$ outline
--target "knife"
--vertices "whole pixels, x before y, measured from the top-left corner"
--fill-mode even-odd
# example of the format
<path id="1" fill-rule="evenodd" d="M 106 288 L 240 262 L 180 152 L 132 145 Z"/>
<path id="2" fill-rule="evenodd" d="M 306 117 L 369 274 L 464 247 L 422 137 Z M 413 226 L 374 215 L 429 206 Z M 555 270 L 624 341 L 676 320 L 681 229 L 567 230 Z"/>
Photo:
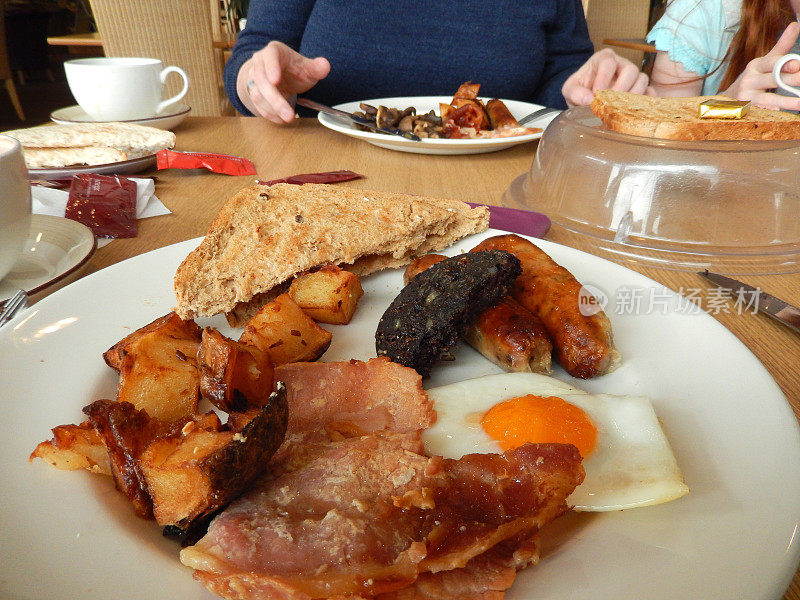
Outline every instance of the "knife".
<path id="1" fill-rule="evenodd" d="M 420 137 L 413 133 L 393 128 L 385 128 L 377 127 L 375 123 L 369 119 L 327 106 L 305 98 L 297 98 L 296 103 L 299 105 L 328 114 L 342 117 L 376 132 L 393 135 L 397 135 L 415 141 L 421 141 Z"/>
<path id="2" fill-rule="evenodd" d="M 784 301 L 761 290 L 734 279 L 706 271 L 698 273 L 729 293 L 735 296 L 748 299 L 748 306 L 752 306 L 756 311 L 764 313 L 800 334 L 800 309 Z"/>

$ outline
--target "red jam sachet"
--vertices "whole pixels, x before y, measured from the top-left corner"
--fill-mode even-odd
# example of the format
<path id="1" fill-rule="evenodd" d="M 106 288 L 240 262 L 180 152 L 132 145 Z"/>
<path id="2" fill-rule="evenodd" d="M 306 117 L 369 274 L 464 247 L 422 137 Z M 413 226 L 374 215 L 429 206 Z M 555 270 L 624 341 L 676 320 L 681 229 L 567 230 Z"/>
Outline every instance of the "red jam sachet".
<path id="1" fill-rule="evenodd" d="M 157 166 L 159 170 L 168 168 L 187 169 L 204 168 L 215 173 L 238 176 L 255 175 L 256 171 L 252 162 L 244 158 L 214 153 L 182 152 L 165 149 L 157 152 Z"/>
<path id="2" fill-rule="evenodd" d="M 316 173 L 302 174 L 292 176 L 285 178 L 267 181 L 256 180 L 256 183 L 263 185 L 271 185 L 279 183 L 299 184 L 310 183 L 333 183 L 363 178 L 363 175 L 347 170 Z"/>
<path id="3" fill-rule="evenodd" d="M 135 237 L 137 233 L 136 202 L 137 196 L 137 183 L 123 177 L 92 174 L 80 174 L 74 176 L 70 188 L 65 214 L 67 218 L 80 222 L 92 229 L 96 237 L 116 238 Z"/>

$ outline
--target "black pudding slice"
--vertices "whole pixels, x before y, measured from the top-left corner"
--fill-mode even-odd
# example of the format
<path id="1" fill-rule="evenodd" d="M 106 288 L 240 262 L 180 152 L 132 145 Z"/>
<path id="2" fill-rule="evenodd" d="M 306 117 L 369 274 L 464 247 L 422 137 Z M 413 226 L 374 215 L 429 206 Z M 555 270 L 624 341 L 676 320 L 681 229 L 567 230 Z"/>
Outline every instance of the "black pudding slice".
<path id="1" fill-rule="evenodd" d="M 462 254 L 434 264 L 412 279 L 394 300 L 382 316 L 376 332 L 376 350 L 378 356 L 387 356 L 394 362 L 413 368 L 423 376 L 428 376 L 433 363 L 449 354 L 472 321 L 497 300 L 508 293 L 521 271 L 520 261 L 510 253 L 498 249 Z"/>

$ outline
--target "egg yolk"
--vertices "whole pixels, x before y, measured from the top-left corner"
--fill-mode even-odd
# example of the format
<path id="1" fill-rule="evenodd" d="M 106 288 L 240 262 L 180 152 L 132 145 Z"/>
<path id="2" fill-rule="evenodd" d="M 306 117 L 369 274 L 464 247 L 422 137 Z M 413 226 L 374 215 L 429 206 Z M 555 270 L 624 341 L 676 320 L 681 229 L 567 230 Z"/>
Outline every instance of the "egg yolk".
<path id="1" fill-rule="evenodd" d="M 597 434 L 596 428 L 584 411 L 560 398 L 526 395 L 498 403 L 484 414 L 481 423 L 483 430 L 506 451 L 529 443 L 571 443 L 577 447 L 582 457 L 586 457 L 594 450 Z"/>

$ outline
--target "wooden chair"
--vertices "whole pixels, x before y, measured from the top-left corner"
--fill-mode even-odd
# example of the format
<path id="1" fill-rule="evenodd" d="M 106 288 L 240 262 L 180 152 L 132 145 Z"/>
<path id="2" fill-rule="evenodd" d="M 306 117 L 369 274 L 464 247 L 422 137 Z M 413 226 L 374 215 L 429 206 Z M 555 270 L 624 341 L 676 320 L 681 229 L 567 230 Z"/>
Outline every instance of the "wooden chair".
<path id="1" fill-rule="evenodd" d="M 5 87 L 10 97 L 13 106 L 17 115 L 20 120 L 25 120 L 25 116 L 17 93 L 9 60 L 8 50 L 6 41 L 4 15 L 5 4 L 4 0 L 0 0 L 0 79 L 4 81 Z"/>
<path id="2" fill-rule="evenodd" d="M 590 36 L 596 49 L 603 48 L 603 39 L 612 38 L 644 38 L 648 30 L 648 24 L 650 13 L 650 0 L 583 0 Z M 613 48 L 621 55 L 627 58 L 636 64 L 641 64 L 643 60 L 643 51 L 621 48 Z"/>
<path id="3" fill-rule="evenodd" d="M 166 65 L 175 65 L 185 69 L 190 79 L 190 87 L 183 101 L 190 106 L 194 116 L 209 116 L 232 115 L 234 111 L 225 94 L 222 79 L 223 58 L 221 50 L 213 47 L 213 34 L 218 31 L 220 15 L 209 0 L 137 0 L 133 2 L 121 2 L 117 0 L 90 0 L 97 26 L 102 38 L 106 57 L 135 56 L 157 58 Z M 167 96 L 178 92 L 177 83 L 171 77 L 167 83 Z"/>

